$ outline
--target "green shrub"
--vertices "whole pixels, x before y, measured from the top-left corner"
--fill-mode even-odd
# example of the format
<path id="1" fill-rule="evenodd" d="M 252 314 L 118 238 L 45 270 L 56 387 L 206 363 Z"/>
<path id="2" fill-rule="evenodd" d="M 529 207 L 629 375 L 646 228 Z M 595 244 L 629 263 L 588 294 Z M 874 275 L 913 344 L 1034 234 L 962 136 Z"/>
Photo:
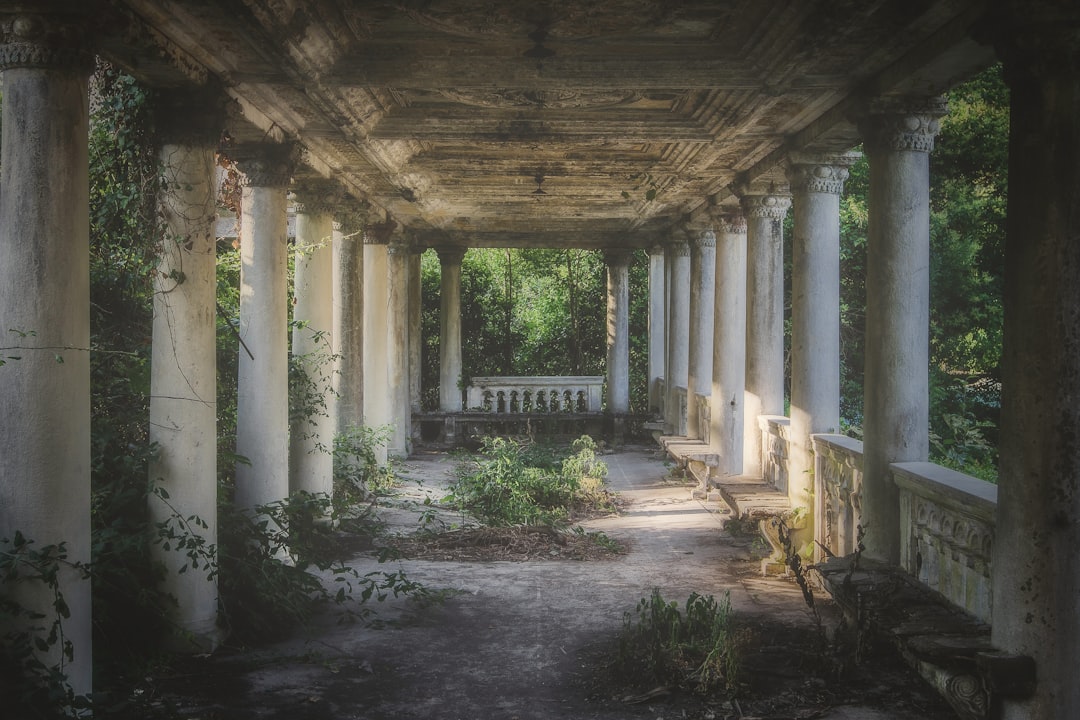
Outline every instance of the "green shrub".
<path id="1" fill-rule="evenodd" d="M 635 614 L 625 613 L 615 670 L 636 684 L 651 685 L 675 685 L 703 692 L 734 689 L 737 681 L 738 665 L 738 649 L 733 627 L 729 592 L 718 601 L 711 595 L 707 596 L 691 593 L 681 611 L 677 602 L 664 600 L 658 588 L 654 588 L 650 597 L 639 601 Z"/>

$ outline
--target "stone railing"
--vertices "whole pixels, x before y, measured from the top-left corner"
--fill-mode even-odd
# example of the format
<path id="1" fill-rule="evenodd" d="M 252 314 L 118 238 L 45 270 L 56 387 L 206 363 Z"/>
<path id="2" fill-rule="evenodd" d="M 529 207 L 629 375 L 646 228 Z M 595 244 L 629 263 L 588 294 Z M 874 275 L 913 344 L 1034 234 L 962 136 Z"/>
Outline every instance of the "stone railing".
<path id="1" fill-rule="evenodd" d="M 467 411 L 474 410 L 512 414 L 531 413 L 600 413 L 602 408 L 602 398 L 603 376 L 538 376 L 534 377 L 516 376 L 496 377 L 472 377 L 466 392 Z"/>
<path id="2" fill-rule="evenodd" d="M 667 388 L 666 381 L 663 377 L 656 378 L 657 389 L 656 387 L 658 406 L 658 410 L 661 417 L 665 417 Z"/>
<path id="3" fill-rule="evenodd" d="M 711 418 L 710 403 L 711 399 L 710 395 L 695 393 L 699 435 L 704 444 L 710 444 L 710 432 Z"/>
<path id="4" fill-rule="evenodd" d="M 788 492 L 788 473 L 787 450 L 790 421 L 786 416 L 762 415 L 758 418 L 758 424 L 762 433 L 761 456 L 762 479 L 784 494 Z"/>
<path id="5" fill-rule="evenodd" d="M 815 504 L 814 515 L 815 539 L 835 556 L 846 556 L 855 551 L 858 545 L 858 527 L 861 522 L 861 492 L 863 469 L 863 445 L 861 441 L 835 434 L 816 434 L 811 437 L 815 456 L 814 479 Z M 820 561 L 826 553 L 820 547 L 815 548 L 815 560 Z"/>
<path id="6" fill-rule="evenodd" d="M 897 463 L 890 466 L 892 477 L 900 492 L 901 566 L 920 581 L 985 622 L 990 623 L 991 601 L 991 563 L 997 504 L 997 487 L 991 483 L 930 463 Z"/>

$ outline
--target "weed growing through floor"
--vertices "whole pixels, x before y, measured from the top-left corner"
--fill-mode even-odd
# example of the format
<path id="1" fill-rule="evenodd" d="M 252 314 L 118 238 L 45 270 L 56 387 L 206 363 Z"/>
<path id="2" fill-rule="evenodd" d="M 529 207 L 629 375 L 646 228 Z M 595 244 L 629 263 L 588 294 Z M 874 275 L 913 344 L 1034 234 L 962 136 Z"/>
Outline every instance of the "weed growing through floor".
<path id="1" fill-rule="evenodd" d="M 658 588 L 654 588 L 650 597 L 641 599 L 634 613 L 626 613 L 615 668 L 619 675 L 641 686 L 675 686 L 706 693 L 735 690 L 739 665 L 739 654 L 730 601 L 730 592 L 718 599 L 692 592 L 681 609 L 677 602 L 664 600 Z"/>
<path id="2" fill-rule="evenodd" d="M 501 526 L 528 525 L 558 525 L 577 515 L 614 510 L 612 497 L 605 487 L 606 465 L 596 457 L 596 444 L 587 436 L 582 436 L 571 445 L 571 452 L 557 464 L 545 457 L 540 467 L 530 458 L 537 453 L 527 445 L 508 438 L 486 438 L 478 456 L 460 466 L 456 481 L 444 501 L 463 512 L 469 512 L 486 525 Z"/>

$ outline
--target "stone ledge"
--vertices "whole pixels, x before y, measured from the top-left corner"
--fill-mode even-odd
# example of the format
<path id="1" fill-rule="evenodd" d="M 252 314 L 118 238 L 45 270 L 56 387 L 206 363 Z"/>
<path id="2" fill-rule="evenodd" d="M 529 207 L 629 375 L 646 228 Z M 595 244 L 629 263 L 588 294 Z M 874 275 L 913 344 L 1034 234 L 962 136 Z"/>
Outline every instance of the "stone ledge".
<path id="1" fill-rule="evenodd" d="M 818 582 L 836 601 L 847 617 L 850 627 L 863 628 L 893 643 L 908 663 L 937 690 L 964 720 L 987 720 L 995 716 L 1001 700 L 1029 698 L 1035 689 L 1035 667 L 1032 658 L 1004 653 L 992 647 L 990 626 L 947 601 L 943 596 L 917 581 L 900 568 L 864 559 L 832 557 L 813 567 L 812 572 Z"/>

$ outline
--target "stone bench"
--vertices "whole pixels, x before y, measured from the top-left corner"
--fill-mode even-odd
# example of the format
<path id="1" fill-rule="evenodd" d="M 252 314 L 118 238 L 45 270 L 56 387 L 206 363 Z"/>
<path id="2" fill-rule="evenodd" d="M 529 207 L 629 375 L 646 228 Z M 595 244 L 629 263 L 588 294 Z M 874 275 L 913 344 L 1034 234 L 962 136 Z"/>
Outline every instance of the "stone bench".
<path id="1" fill-rule="evenodd" d="M 1032 658 L 1003 653 L 992 646 L 989 625 L 963 610 L 898 567 L 849 556 L 830 558 L 814 566 L 810 572 L 819 585 L 830 593 L 844 613 L 849 627 L 890 641 L 910 665 L 938 691 L 964 720 L 983 720 L 995 717 L 1001 700 L 1030 698 L 1035 686 L 1035 667 Z"/>

